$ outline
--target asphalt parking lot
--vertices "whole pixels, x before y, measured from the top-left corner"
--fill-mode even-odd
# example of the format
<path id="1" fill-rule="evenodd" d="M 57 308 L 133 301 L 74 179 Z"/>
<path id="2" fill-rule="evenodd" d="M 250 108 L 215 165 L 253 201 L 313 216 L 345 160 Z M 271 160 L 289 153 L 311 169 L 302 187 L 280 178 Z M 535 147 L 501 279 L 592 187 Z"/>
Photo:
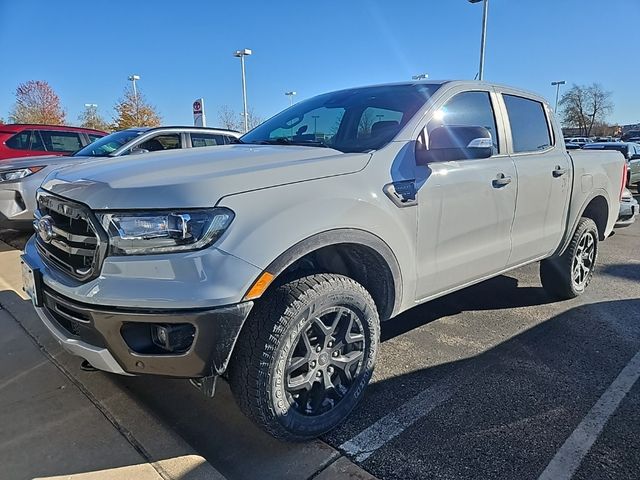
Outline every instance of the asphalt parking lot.
<path id="1" fill-rule="evenodd" d="M 262 433 L 240 414 L 225 383 L 221 381 L 215 399 L 206 399 L 185 381 L 140 377 L 116 378 L 115 385 L 144 405 L 229 479 L 268 478 L 310 478 L 323 467 L 346 457 L 380 479 L 434 478 L 513 479 L 533 478 L 618 479 L 640 478 L 640 382 L 634 382 L 640 370 L 640 229 L 640 222 L 601 243 L 598 272 L 585 295 L 572 301 L 552 302 L 540 285 L 537 265 L 531 265 L 411 310 L 382 326 L 383 341 L 373 381 L 363 401 L 346 423 L 319 441 L 306 444 L 283 444 Z M 19 247 L 21 236 L 3 239 Z"/>

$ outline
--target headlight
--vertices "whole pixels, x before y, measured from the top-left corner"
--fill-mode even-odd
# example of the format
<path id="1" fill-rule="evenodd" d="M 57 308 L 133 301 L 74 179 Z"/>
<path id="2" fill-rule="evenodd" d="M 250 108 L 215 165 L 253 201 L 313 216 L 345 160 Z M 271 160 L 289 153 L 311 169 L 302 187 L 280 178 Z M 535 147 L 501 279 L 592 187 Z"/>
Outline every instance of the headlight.
<path id="1" fill-rule="evenodd" d="M 139 213 L 129 212 L 116 212 L 97 214 L 98 218 L 110 237 L 110 254 L 115 255 L 128 255 L 162 253 L 195 250 L 207 247 L 218 239 L 229 226 L 234 217 L 234 213 L 224 207 L 205 210 L 164 211 Z"/>
<path id="2" fill-rule="evenodd" d="M 35 167 L 30 167 L 19 169 L 0 171 L 0 182 L 7 181 L 12 181 L 21 179 L 31 175 L 43 169 L 45 166 L 33 166 Z"/>

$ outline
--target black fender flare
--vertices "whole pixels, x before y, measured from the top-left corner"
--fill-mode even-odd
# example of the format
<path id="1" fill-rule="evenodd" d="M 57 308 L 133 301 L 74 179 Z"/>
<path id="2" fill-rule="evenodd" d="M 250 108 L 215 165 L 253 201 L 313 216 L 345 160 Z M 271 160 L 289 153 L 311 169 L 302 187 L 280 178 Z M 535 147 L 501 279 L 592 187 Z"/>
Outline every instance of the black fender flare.
<path id="1" fill-rule="evenodd" d="M 265 271 L 271 273 L 276 278 L 284 271 L 295 262 L 306 255 L 323 247 L 341 244 L 353 244 L 367 247 L 379 254 L 390 271 L 393 283 L 393 299 L 387 298 L 392 305 L 384 319 L 393 317 L 399 310 L 402 298 L 402 276 L 399 264 L 395 255 L 386 242 L 376 235 L 364 230 L 348 228 L 338 228 L 318 233 L 306 238 L 295 244 L 282 253 L 268 265 Z"/>

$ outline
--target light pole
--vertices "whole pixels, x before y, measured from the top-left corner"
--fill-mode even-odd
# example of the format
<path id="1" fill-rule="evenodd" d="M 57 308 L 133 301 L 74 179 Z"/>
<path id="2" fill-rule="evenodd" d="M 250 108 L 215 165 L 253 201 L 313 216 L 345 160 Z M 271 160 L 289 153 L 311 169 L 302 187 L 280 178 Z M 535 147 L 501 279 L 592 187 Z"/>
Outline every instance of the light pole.
<path id="1" fill-rule="evenodd" d="M 293 102 L 293 96 L 294 96 L 298 93 L 295 91 L 288 91 L 290 92 L 285 92 L 285 95 L 289 97 L 290 101 L 290 106 L 292 106 Z"/>
<path id="2" fill-rule="evenodd" d="M 556 86 L 556 95 L 554 112 L 558 113 L 557 112 L 558 103 L 559 95 L 559 91 L 560 85 L 565 85 L 567 81 L 561 80 L 563 81 L 555 81 L 551 82 L 551 86 Z"/>
<path id="3" fill-rule="evenodd" d="M 319 117 L 319 115 L 313 115 L 312 117 L 314 120 L 314 138 L 317 133 L 317 120 Z"/>
<path id="4" fill-rule="evenodd" d="M 476 3 L 483 2 L 483 9 L 482 30 L 481 43 L 480 58 L 480 62 L 478 76 L 481 82 L 484 78 L 484 64 L 485 58 L 486 36 L 487 29 L 488 7 L 488 0 L 467 0 L 472 4 Z"/>
<path id="5" fill-rule="evenodd" d="M 140 78 L 140 77 L 141 76 L 133 74 L 135 75 L 130 75 L 128 78 L 128 80 L 132 82 L 132 85 L 134 96 L 135 101 L 137 102 L 137 94 L 136 81 L 141 79 Z"/>
<path id="6" fill-rule="evenodd" d="M 246 133 L 248 130 L 248 113 L 246 91 L 245 63 L 244 57 L 252 54 L 252 49 L 242 49 L 234 52 L 233 56 L 240 58 L 241 63 L 242 79 L 243 102 L 244 132 Z"/>
<path id="7" fill-rule="evenodd" d="M 424 73 L 420 73 L 422 74 L 413 75 L 412 78 L 412 80 L 424 80 L 428 78 L 428 74 Z"/>
<path id="8" fill-rule="evenodd" d="M 128 80 L 132 82 L 132 86 L 134 95 L 135 111 L 135 116 L 136 124 L 140 123 L 139 122 L 139 108 L 137 91 L 136 84 L 136 80 L 140 80 L 140 76 L 135 74 L 128 76 Z"/>

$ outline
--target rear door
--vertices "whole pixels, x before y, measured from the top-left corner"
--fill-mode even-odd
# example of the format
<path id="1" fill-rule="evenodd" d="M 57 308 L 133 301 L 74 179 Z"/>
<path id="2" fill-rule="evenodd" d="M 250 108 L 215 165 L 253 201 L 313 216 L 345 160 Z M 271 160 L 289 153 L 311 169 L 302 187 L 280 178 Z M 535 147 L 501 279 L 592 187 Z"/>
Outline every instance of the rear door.
<path id="1" fill-rule="evenodd" d="M 506 151 L 500 122 L 497 118 L 493 90 L 462 91 L 452 96 L 439 107 L 427 125 L 427 133 L 442 125 L 482 126 L 489 130 L 494 141 L 494 154 L 491 158 L 433 163 L 422 172 L 419 168 L 416 183 L 418 187 L 418 242 L 417 262 L 418 278 L 416 296 L 420 300 L 451 290 L 498 272 L 505 268 L 511 249 L 510 231 L 515 209 L 517 181 L 514 165 Z"/>
<path id="2" fill-rule="evenodd" d="M 555 142 L 555 134 L 550 121 L 551 112 L 547 105 L 540 101 L 520 96 L 514 93 L 503 92 L 500 96 L 505 115 L 509 150 L 517 172 L 518 186 L 515 215 L 512 231 L 513 245 L 509 265 L 514 266 L 549 254 L 557 248 L 564 232 L 572 178 L 572 171 L 569 157 L 561 142 Z"/>

